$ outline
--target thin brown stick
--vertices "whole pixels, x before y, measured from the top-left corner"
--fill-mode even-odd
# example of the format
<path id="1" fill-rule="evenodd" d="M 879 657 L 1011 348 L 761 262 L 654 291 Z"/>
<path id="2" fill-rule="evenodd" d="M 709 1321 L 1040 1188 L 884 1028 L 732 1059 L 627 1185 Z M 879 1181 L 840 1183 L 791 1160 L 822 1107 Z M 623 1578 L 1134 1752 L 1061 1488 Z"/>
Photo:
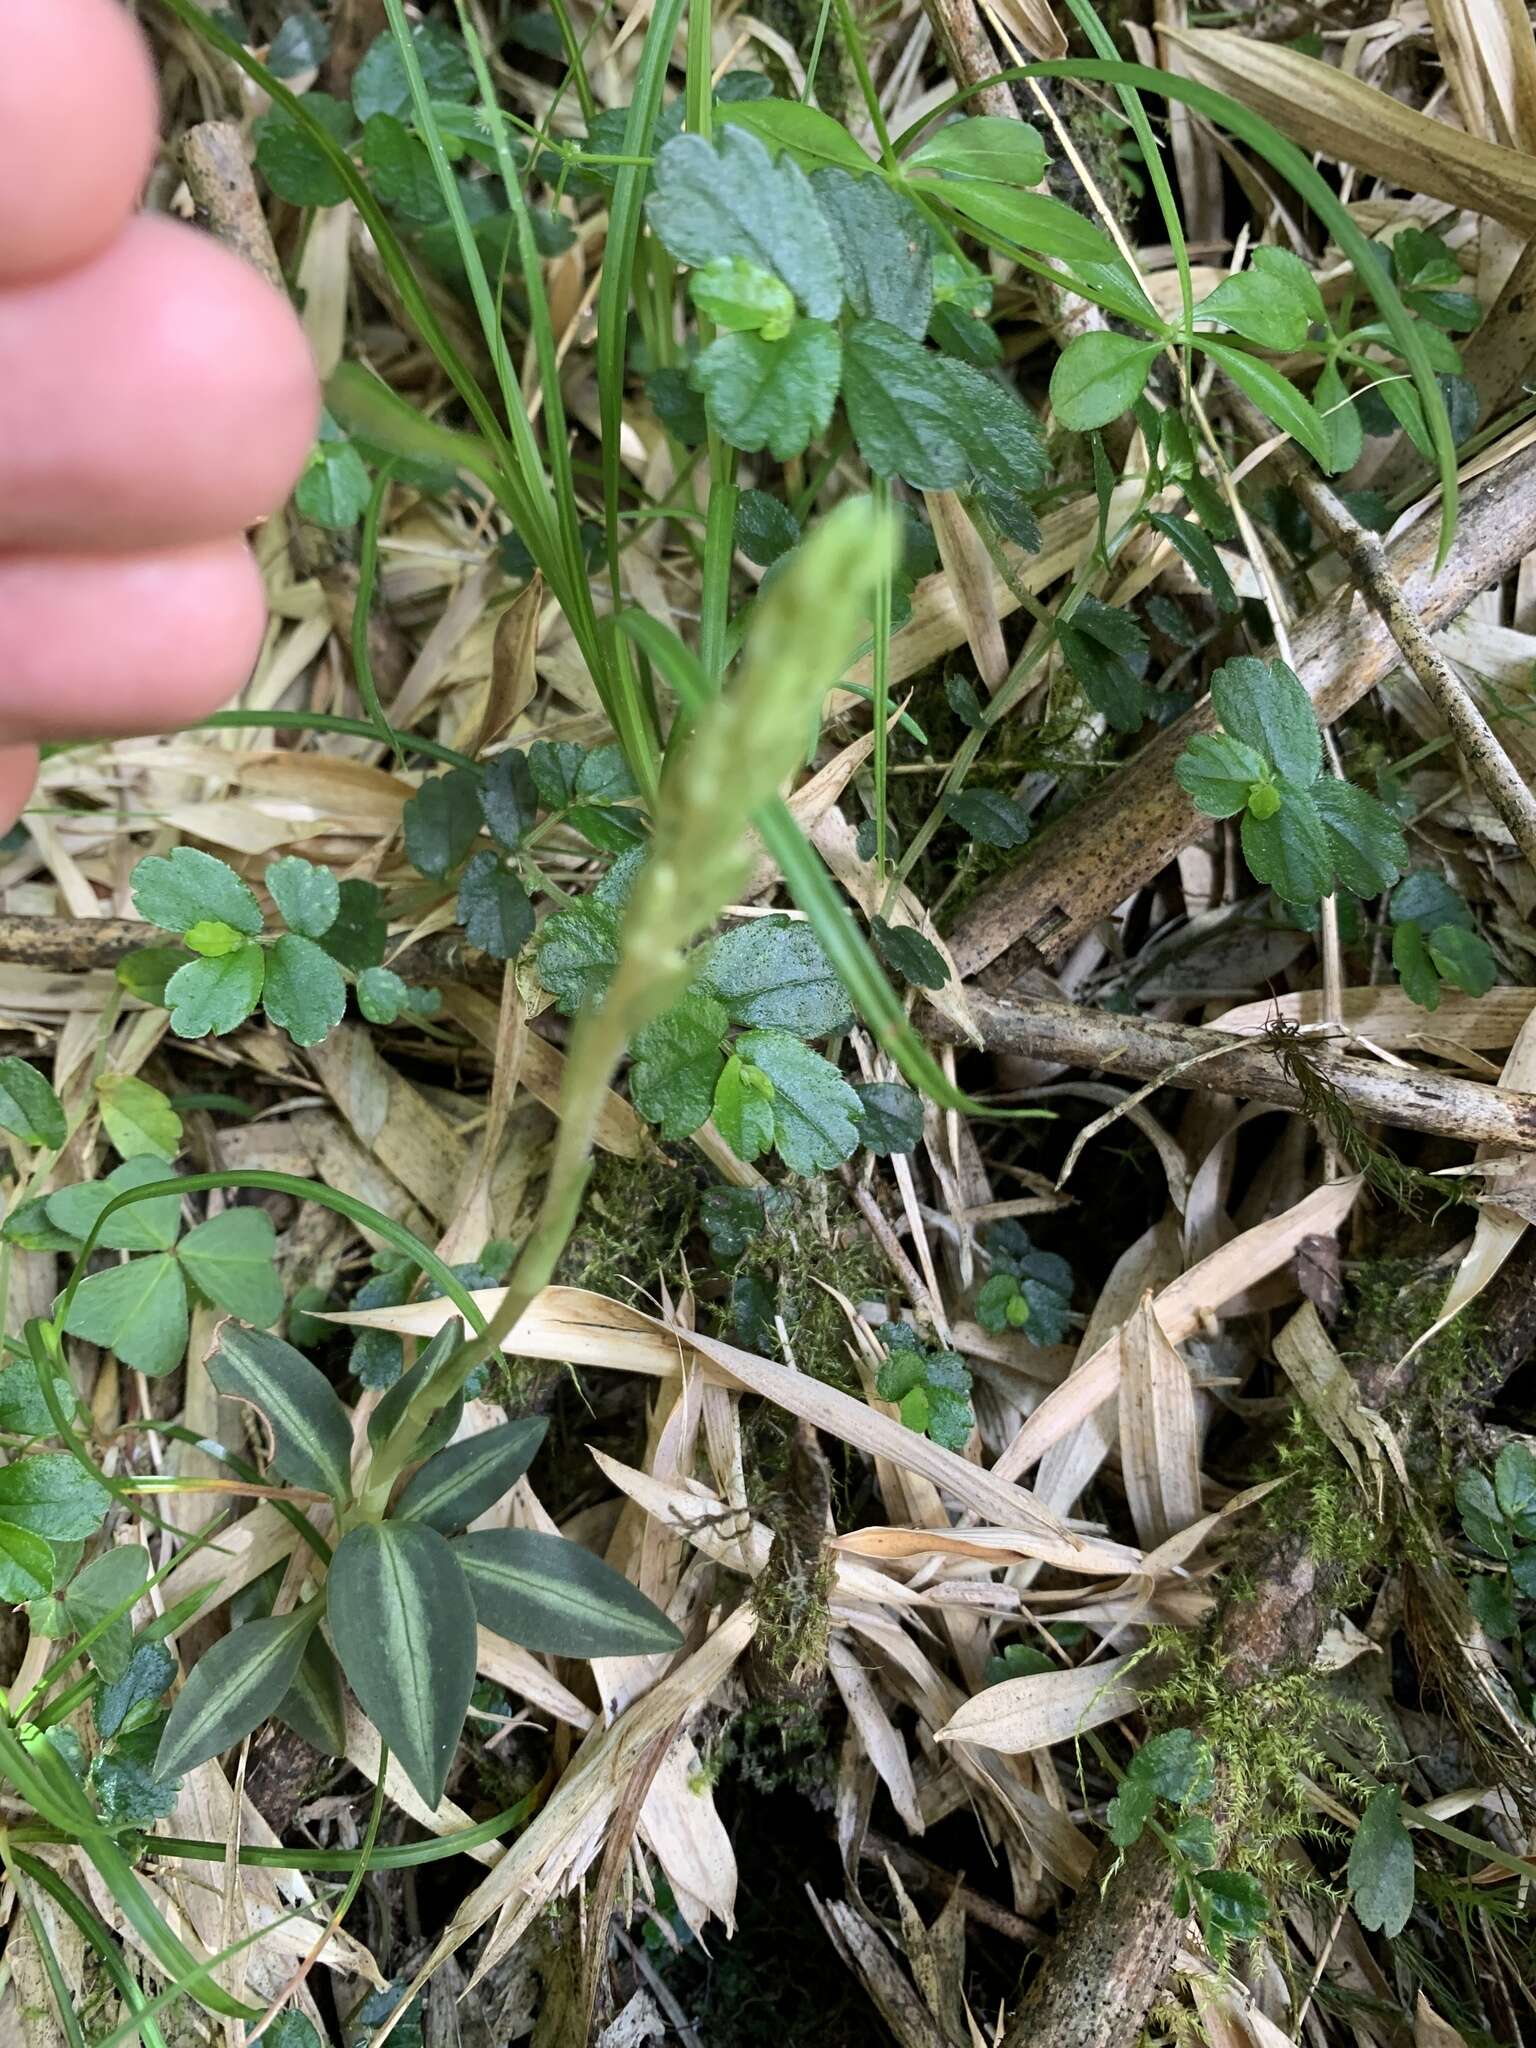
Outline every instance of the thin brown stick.
<path id="1" fill-rule="evenodd" d="M 1301 1111 L 1312 1109 L 1279 1052 L 1263 1040 L 1031 998 L 1003 1000 L 974 993 L 971 1011 L 989 1052 L 1008 1052 L 1190 1089 L 1208 1088 Z M 1520 1094 L 1448 1073 L 1379 1064 L 1333 1052 L 1316 1040 L 1306 1040 L 1303 1053 L 1309 1069 L 1358 1119 L 1474 1143 L 1492 1142 L 1536 1152 L 1536 1095 Z M 934 1035 L 947 1036 L 951 1027 L 934 1021 Z"/>
<path id="2" fill-rule="evenodd" d="M 1025 859 L 978 893 L 947 938 L 962 976 L 971 977 L 995 962 L 988 984 L 1006 988 L 1024 968 L 1062 957 L 1125 898 L 1150 880 L 1209 826 L 1173 778 L 1174 762 L 1194 735 L 1215 728 L 1209 700 L 1203 700 L 1114 774 L 1113 785 L 1077 804 Z M 1536 447 L 1502 464 L 1464 498 L 1456 539 L 1443 570 L 1435 574 L 1438 513 L 1421 518 L 1387 553 L 1389 571 L 1426 628 L 1433 631 L 1459 614 L 1476 595 L 1500 581 L 1536 544 Z M 1361 596 L 1346 585 L 1293 628 L 1294 664 L 1325 726 L 1341 716 L 1386 674 L 1400 657 L 1389 630 Z"/>
<path id="3" fill-rule="evenodd" d="M 240 126 L 233 121 L 207 121 L 190 128 L 182 139 L 182 164 L 187 186 L 199 216 L 213 234 L 281 290 L 286 290 L 282 270 L 256 187 Z"/>
<path id="4" fill-rule="evenodd" d="M 1354 582 L 1388 630 L 1404 660 L 1439 711 L 1477 781 L 1529 864 L 1536 869 L 1536 798 L 1460 680 L 1434 644 L 1393 573 L 1381 537 L 1362 526 L 1327 483 L 1315 473 L 1295 443 L 1284 442 L 1271 458 L 1274 466 L 1349 569 Z M 1228 391 L 1227 404 L 1248 435 L 1259 444 L 1273 437 L 1268 424 L 1241 395 Z"/>

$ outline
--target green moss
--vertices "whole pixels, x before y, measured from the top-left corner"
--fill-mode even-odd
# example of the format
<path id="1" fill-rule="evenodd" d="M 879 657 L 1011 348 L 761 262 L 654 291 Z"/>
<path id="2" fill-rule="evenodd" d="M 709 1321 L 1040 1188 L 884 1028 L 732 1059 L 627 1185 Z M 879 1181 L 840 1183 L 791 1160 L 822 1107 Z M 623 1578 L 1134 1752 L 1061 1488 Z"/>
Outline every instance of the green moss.
<path id="1" fill-rule="evenodd" d="M 1355 1479 L 1336 1450 L 1303 1407 L 1297 1406 L 1276 1449 L 1276 1473 L 1286 1482 L 1272 1497 L 1274 1511 L 1267 1527 L 1297 1526 L 1304 1535 L 1310 1555 L 1329 1568 L 1336 1581 L 1335 1603 L 1341 1610 L 1357 1605 L 1366 1595 L 1372 1578 L 1394 1547 L 1396 1535 L 1393 1492 L 1385 1488 L 1381 1510 Z"/>
<path id="2" fill-rule="evenodd" d="M 829 1287 L 856 1302 L 885 1293 L 885 1271 L 861 1217 L 836 1182 L 824 1178 L 796 1186 L 797 1203 L 789 1219 L 772 1224 L 753 1239 L 734 1267 L 735 1280 L 760 1283 L 762 1294 L 786 1328 L 795 1366 L 810 1377 L 853 1393 L 860 1389 L 849 1355 L 851 1334 L 845 1313 Z"/>
<path id="3" fill-rule="evenodd" d="M 1252 1871 L 1267 1883 L 1295 1889 L 1296 1872 L 1283 1856 L 1284 1844 L 1295 1835 L 1331 1832 L 1305 1794 L 1306 1779 L 1332 1787 L 1343 1798 L 1358 1801 L 1362 1786 L 1353 1773 L 1339 1764 L 1330 1733 L 1349 1725 L 1369 1738 L 1368 1747 L 1386 1761 L 1377 1721 L 1366 1707 L 1341 1698 L 1311 1669 L 1263 1676 L 1232 1686 L 1207 1639 L 1175 1630 L 1156 1630 L 1150 1639 L 1158 1674 L 1142 1687 L 1147 1713 L 1155 1724 L 1196 1726 L 1209 1742 L 1219 1770 L 1223 1834 L 1230 1845 L 1224 1862 Z"/>

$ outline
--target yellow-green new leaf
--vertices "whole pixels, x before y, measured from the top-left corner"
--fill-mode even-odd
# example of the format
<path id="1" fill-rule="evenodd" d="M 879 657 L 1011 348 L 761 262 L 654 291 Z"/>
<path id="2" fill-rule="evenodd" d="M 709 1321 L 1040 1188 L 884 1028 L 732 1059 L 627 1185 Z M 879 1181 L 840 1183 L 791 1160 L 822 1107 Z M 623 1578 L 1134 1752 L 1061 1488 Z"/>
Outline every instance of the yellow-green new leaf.
<path id="1" fill-rule="evenodd" d="M 424 1800 L 433 1808 L 439 1803 L 474 1685 L 476 1661 L 476 1610 L 459 1563 L 444 1537 L 420 1523 L 390 1523 L 354 1527 L 338 1546 L 329 1572 L 330 1633 L 343 1671 L 362 1706 Z"/>
<path id="2" fill-rule="evenodd" d="M 315 1602 L 289 1615 L 250 1622 L 231 1631 L 200 1659 L 175 1701 L 157 1753 L 155 1771 L 158 1778 L 177 1777 L 241 1740 L 277 1709 L 294 1682 L 309 1634 L 319 1617 L 319 1604 Z"/>

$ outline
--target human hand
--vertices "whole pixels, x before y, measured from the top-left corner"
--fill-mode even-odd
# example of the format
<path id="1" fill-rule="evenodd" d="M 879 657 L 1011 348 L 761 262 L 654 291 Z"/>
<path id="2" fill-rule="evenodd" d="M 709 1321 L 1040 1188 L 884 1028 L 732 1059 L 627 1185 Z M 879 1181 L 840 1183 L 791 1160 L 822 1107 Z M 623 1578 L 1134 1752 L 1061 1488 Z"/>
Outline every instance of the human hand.
<path id="1" fill-rule="evenodd" d="M 36 742 L 170 729 L 206 715 L 247 679 L 264 631 L 265 595 L 242 531 L 285 499 L 314 439 L 320 399 L 305 336 L 286 301 L 241 261 L 196 229 L 132 212 L 156 148 L 156 91 L 148 50 L 119 0 L 5 0 L 5 61 L 0 67 L 0 830 L 21 812 L 36 773 Z"/>

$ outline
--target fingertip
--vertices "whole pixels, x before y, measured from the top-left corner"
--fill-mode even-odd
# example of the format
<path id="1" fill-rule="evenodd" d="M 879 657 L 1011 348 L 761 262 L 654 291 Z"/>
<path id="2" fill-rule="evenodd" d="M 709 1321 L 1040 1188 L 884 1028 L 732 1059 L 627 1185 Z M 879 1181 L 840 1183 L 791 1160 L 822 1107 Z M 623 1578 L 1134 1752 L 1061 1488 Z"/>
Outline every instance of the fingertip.
<path id="1" fill-rule="evenodd" d="M 11 281 L 65 272 L 105 247 L 133 210 L 152 162 L 157 128 L 157 90 L 148 45 L 120 0 L 5 0 L 0 73 L 0 279 Z"/>
<path id="2" fill-rule="evenodd" d="M 39 763 L 38 748 L 30 745 L 0 746 L 0 832 L 8 832 L 21 816 L 34 787 Z"/>
<path id="3" fill-rule="evenodd" d="M 171 730 L 194 723 L 229 701 L 247 682 L 260 651 L 268 610 L 260 571 L 244 541 L 236 539 L 139 555 L 0 557 L 0 753 L 14 740 L 104 737 Z"/>

